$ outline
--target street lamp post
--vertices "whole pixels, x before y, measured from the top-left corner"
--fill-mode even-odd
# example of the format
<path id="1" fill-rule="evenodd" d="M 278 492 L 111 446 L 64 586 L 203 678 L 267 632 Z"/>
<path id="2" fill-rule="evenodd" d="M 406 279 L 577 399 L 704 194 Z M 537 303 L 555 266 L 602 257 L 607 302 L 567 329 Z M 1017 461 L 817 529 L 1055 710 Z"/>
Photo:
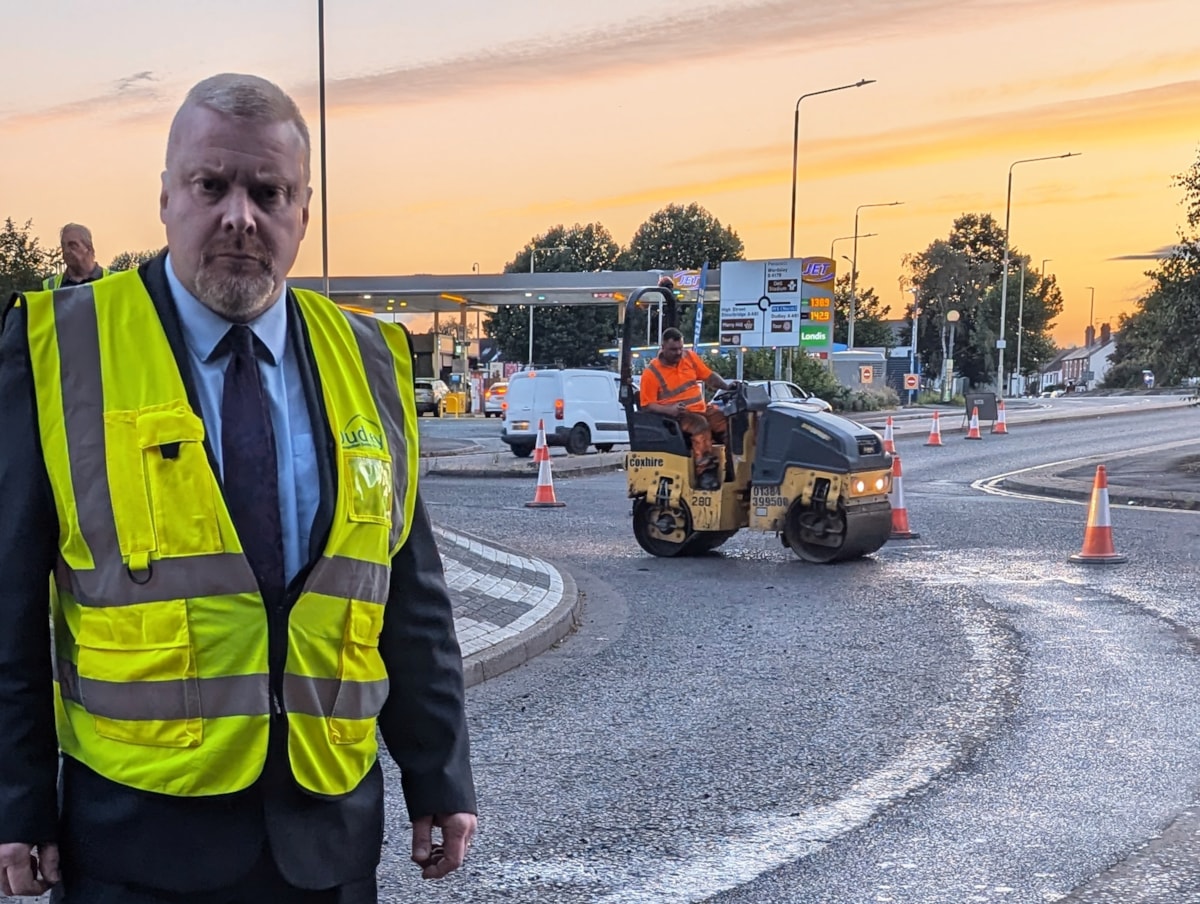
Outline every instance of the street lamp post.
<path id="1" fill-rule="evenodd" d="M 848 314 L 847 349 L 853 351 L 854 343 L 856 292 L 857 258 L 857 246 L 859 235 L 858 227 L 860 211 L 867 208 L 876 207 L 887 207 L 903 205 L 903 201 L 886 202 L 860 205 L 856 208 L 854 233 L 852 237 L 853 241 L 853 255 L 851 265 L 851 281 Z"/>
<path id="2" fill-rule="evenodd" d="M 805 98 L 863 86 L 874 83 L 875 80 L 860 79 L 859 82 L 808 93 L 800 96 L 795 104 L 792 178 L 789 253 L 789 258 L 795 258 L 795 232 L 797 189 L 799 125 L 800 119 L 800 104 Z"/>
<path id="3" fill-rule="evenodd" d="M 1017 336 L 1017 348 L 1015 368 L 1015 377 L 1020 383 L 1023 392 L 1024 382 L 1021 370 L 1021 366 L 1023 331 L 1023 306 L 1025 294 L 1026 262 L 1022 257 L 1022 264 L 1019 297 L 1019 306 Z M 1010 383 L 1009 394 L 1012 395 Z"/>
<path id="4" fill-rule="evenodd" d="M 1095 325 L 1094 314 L 1094 307 L 1095 287 L 1087 286 L 1086 288 L 1091 292 L 1090 299 L 1089 319 L 1088 324 L 1094 329 Z"/>
<path id="5" fill-rule="evenodd" d="M 913 295 L 912 333 L 910 340 L 910 364 L 909 373 L 915 374 L 919 373 L 917 366 L 917 350 L 919 333 L 920 311 L 918 295 L 919 291 L 915 287 L 908 290 Z M 913 390 L 909 390 L 908 402 L 911 407 L 913 403 Z"/>
<path id="6" fill-rule="evenodd" d="M 831 242 L 829 257 L 832 259 L 835 255 L 835 246 L 837 242 L 853 240 L 854 236 L 844 236 L 835 238 Z M 867 233 L 858 237 L 863 238 L 874 237 L 878 235 L 877 233 Z"/>
<path id="7" fill-rule="evenodd" d="M 535 273 L 535 256 L 538 251 L 565 251 L 574 252 L 571 246 L 559 245 L 561 246 L 531 246 L 530 253 L 530 274 Z M 527 364 L 532 368 L 533 362 L 534 318 L 534 306 L 531 301 L 529 305 L 529 322 L 528 353 Z"/>
<path id="8" fill-rule="evenodd" d="M 954 364 L 953 358 L 955 349 L 956 325 L 961 316 L 959 310 L 951 309 L 946 312 L 945 319 L 950 325 L 950 332 L 948 353 L 943 360 L 942 395 L 942 402 L 949 402 L 951 397 L 951 382 L 953 378 Z"/>
<path id="9" fill-rule="evenodd" d="M 996 385 L 998 393 L 1004 394 L 1004 373 L 1005 327 L 1008 275 L 1010 254 L 1010 230 L 1013 169 L 1020 164 L 1067 158 L 1080 155 L 1077 151 L 1063 154 L 1017 160 L 1010 165 L 1008 173 L 1004 241 L 1004 251 L 1002 267 L 1002 285 L 999 336 L 996 342 L 998 353 L 998 361 Z"/>
<path id="10" fill-rule="evenodd" d="M 319 110 L 319 124 L 320 154 L 319 158 L 321 191 L 321 226 L 323 290 L 325 296 L 329 298 L 328 235 L 327 180 L 326 175 L 326 113 L 325 90 L 325 53 L 323 0 L 318 0 L 317 6 L 318 26 Z"/>

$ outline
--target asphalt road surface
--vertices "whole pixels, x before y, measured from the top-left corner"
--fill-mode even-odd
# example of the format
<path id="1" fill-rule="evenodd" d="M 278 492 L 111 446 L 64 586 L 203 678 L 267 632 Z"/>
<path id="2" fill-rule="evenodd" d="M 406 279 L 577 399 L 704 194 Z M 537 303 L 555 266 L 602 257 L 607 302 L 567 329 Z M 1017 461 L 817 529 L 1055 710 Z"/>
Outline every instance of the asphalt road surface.
<path id="1" fill-rule="evenodd" d="M 422 490 L 437 522 L 549 558 L 572 573 L 587 596 L 584 620 L 578 631 L 528 665 L 471 689 L 468 697 L 481 809 L 480 833 L 464 870 L 436 886 L 421 883 L 408 860 L 409 831 L 394 769 L 389 769 L 388 842 L 380 872 L 381 901 L 810 904 L 1012 902 L 1179 904 L 1199 901 L 1200 693 L 1200 601 L 1197 561 L 1200 515 L 1125 507 L 1114 498 L 1113 533 L 1129 564 L 1090 569 L 1065 561 L 1081 547 L 1085 507 L 979 492 L 972 483 L 1015 469 L 1178 439 L 1200 439 L 1200 411 L 1180 411 L 1019 427 L 1009 435 L 927 449 L 914 429 L 899 434 L 910 520 L 921 539 L 890 543 L 872 558 L 834 566 L 806 566 L 770 535 L 739 534 L 716 554 L 693 560 L 653 560 L 632 540 L 623 473 L 556 480 L 561 509 L 527 510 L 532 487 L 519 480 L 430 478 Z M 448 429 L 498 431 L 493 419 Z"/>
<path id="2" fill-rule="evenodd" d="M 1123 509 L 1114 499 L 1115 542 L 1130 564 L 1096 569 L 1066 563 L 1083 539 L 1084 506 L 981 494 L 971 482 L 1021 467 L 1200 435 L 1200 416 L 1186 410 L 1025 428 L 975 444 L 953 436 L 941 450 L 901 439 L 909 517 L 920 540 L 890 543 L 871 559 L 835 566 L 805 566 L 770 536 L 741 534 L 715 555 L 693 561 L 651 559 L 632 541 L 622 474 L 557 481 L 561 510 L 525 510 L 527 488 L 507 481 L 432 479 L 424 489 L 435 519 L 553 559 L 571 570 L 588 596 L 585 624 L 554 651 L 469 693 L 482 812 L 480 835 L 467 868 L 435 892 L 410 879 L 403 809 L 393 805 L 381 882 L 385 899 L 490 902 L 1004 902 L 1200 900 L 1200 872 L 1191 861 L 1189 812 L 1200 791 L 1200 676 L 1196 514 Z"/>

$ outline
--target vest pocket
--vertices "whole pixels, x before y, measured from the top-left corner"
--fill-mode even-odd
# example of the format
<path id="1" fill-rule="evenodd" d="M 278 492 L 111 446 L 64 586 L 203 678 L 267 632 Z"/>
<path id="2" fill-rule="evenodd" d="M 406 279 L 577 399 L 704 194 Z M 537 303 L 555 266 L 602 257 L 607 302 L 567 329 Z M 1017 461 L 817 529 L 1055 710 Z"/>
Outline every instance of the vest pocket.
<path id="1" fill-rule="evenodd" d="M 145 469 L 146 483 L 152 507 L 158 554 L 161 558 L 219 553 L 223 549 L 217 518 L 215 482 L 203 443 L 205 432 L 203 421 L 186 407 L 174 407 L 168 410 L 152 410 L 140 412 L 137 419 L 138 441 Z"/>
<path id="2" fill-rule="evenodd" d="M 358 454 L 342 453 L 342 479 L 345 483 L 348 505 L 347 516 L 350 521 L 383 524 L 390 527 L 392 522 L 393 482 L 390 458 Z"/>
<path id="3" fill-rule="evenodd" d="M 203 733 L 196 665 L 190 634 L 186 600 L 178 600 L 102 608 L 82 607 L 77 642 L 78 652 L 79 697 L 84 708 L 92 715 L 96 733 L 105 738 L 137 745 L 163 747 L 196 747 L 202 742 Z"/>
<path id="4" fill-rule="evenodd" d="M 329 722 L 330 739 L 335 744 L 347 745 L 361 742 L 374 732 L 376 719 L 387 696 L 388 682 L 386 670 L 378 648 L 383 624 L 384 610 L 383 605 L 350 599 L 338 669 L 339 686 Z"/>

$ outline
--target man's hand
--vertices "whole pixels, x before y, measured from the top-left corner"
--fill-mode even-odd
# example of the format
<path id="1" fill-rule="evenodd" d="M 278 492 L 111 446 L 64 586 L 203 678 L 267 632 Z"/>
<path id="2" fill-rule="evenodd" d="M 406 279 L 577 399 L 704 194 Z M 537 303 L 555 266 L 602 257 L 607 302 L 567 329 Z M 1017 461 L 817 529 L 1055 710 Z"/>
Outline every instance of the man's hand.
<path id="1" fill-rule="evenodd" d="M 456 813 L 420 818 L 413 821 L 412 860 L 422 868 L 422 879 L 439 879 L 461 866 L 464 861 L 477 826 L 477 816 L 469 813 Z M 435 824 L 441 829 L 442 841 L 440 845 L 433 845 L 432 828 Z"/>
<path id="2" fill-rule="evenodd" d="M 58 845 L 51 843 L 39 844 L 36 849 L 28 844 L 9 843 L 0 845 L 0 895 L 39 896 L 60 881 Z"/>

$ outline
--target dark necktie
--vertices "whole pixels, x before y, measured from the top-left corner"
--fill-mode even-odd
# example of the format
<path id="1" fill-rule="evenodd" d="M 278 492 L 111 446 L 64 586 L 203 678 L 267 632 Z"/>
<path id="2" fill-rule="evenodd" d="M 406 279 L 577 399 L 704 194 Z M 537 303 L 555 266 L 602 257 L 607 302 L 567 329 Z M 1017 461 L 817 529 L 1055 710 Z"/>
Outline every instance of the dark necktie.
<path id="1" fill-rule="evenodd" d="M 267 394 L 261 380 L 256 355 L 272 360 L 270 353 L 247 325 L 232 325 L 216 352 L 229 351 L 230 359 L 225 371 L 221 411 L 223 484 L 226 502 L 243 548 L 266 600 L 278 604 L 285 586 L 283 549 L 275 439 L 271 420 Z"/>

